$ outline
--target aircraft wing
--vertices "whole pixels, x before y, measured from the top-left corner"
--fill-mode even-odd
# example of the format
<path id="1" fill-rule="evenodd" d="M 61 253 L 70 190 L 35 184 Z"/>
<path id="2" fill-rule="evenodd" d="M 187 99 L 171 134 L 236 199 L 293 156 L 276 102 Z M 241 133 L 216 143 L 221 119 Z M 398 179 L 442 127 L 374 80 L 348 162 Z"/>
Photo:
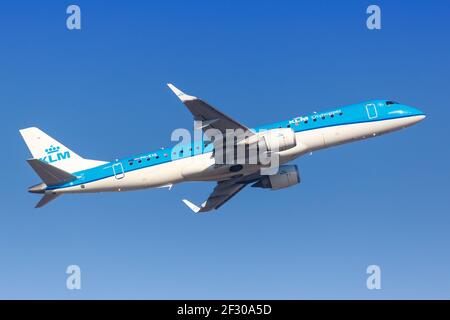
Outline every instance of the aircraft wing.
<path id="1" fill-rule="evenodd" d="M 183 201 L 190 209 L 196 213 L 206 212 L 220 208 L 224 204 L 228 201 L 246 186 L 251 183 L 259 180 L 260 176 L 259 170 L 258 172 L 242 177 L 234 178 L 218 182 L 213 191 L 209 196 L 207 200 L 200 205 L 202 206 L 198 206 L 189 201 L 190 200 L 183 199 Z"/>
<path id="2" fill-rule="evenodd" d="M 218 182 L 218 183 L 206 201 L 202 203 L 200 207 L 194 204 L 187 199 L 183 199 L 183 201 L 190 209 L 196 213 L 205 212 L 215 209 L 217 209 L 230 199 L 246 186 L 246 184 L 237 184 L 227 185 L 223 182 Z"/>
<path id="3" fill-rule="evenodd" d="M 210 128 L 219 130 L 222 134 L 226 134 L 226 129 L 241 129 L 249 135 L 253 135 L 253 132 L 248 128 L 215 108 L 206 102 L 196 97 L 188 95 L 184 93 L 173 85 L 169 83 L 168 86 L 178 97 L 182 101 L 192 114 L 195 121 L 201 121 L 195 129 L 200 129 L 204 130 Z"/>

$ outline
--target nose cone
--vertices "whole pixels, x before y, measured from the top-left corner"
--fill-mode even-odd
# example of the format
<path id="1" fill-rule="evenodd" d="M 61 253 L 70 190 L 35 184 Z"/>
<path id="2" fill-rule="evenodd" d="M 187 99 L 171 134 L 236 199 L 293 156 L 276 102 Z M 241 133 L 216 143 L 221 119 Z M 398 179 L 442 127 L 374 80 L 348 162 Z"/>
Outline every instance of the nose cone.
<path id="1" fill-rule="evenodd" d="M 415 122 L 413 123 L 417 123 L 425 119 L 426 117 L 426 116 L 423 111 L 420 110 L 416 108 L 410 107 L 408 106 L 407 108 L 409 113 L 413 119 L 411 119 Z"/>
<path id="2" fill-rule="evenodd" d="M 420 114 L 422 115 L 418 115 L 416 116 L 419 120 L 420 121 L 424 120 L 426 117 L 426 115 L 424 114 Z"/>
<path id="3" fill-rule="evenodd" d="M 423 111 L 420 110 L 416 108 L 410 107 L 409 107 L 411 114 L 418 116 L 421 116 L 423 120 L 426 116 Z"/>
<path id="4" fill-rule="evenodd" d="M 403 115 L 402 119 L 403 127 L 405 127 L 413 125 L 425 119 L 427 117 L 426 116 L 423 111 L 420 110 L 416 108 L 404 105 L 400 105 L 398 111 L 398 113 Z"/>
<path id="5" fill-rule="evenodd" d="M 425 119 L 426 117 L 426 115 L 422 114 L 420 115 L 416 115 L 412 117 L 413 119 L 413 124 L 417 123 Z"/>

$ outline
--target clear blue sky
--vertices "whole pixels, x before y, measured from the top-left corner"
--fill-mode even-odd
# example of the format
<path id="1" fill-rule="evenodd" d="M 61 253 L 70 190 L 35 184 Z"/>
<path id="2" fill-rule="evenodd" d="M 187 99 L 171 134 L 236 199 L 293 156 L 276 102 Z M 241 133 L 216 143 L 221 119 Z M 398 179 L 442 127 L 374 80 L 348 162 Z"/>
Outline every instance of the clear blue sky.
<path id="1" fill-rule="evenodd" d="M 0 94 L 3 173 L 0 210 L 0 298 L 441 298 L 450 298 L 450 153 L 448 143 L 450 132 L 450 47 L 449 36 L 450 4 L 446 1 L 376 1 L 382 8 L 382 31 L 369 31 L 365 24 L 368 1 L 202 1 L 75 1 L 82 9 L 82 31 L 68 31 L 65 25 L 67 1 L 18 1 L 3 3 L 0 12 Z M 191 115 L 165 85 L 171 81 L 185 91 L 201 97 L 248 126 L 261 125 L 315 111 L 376 98 L 392 99 L 422 109 L 428 116 L 424 122 L 398 133 L 314 153 L 294 161 L 301 170 L 302 184 L 277 192 L 248 188 L 212 215 L 193 215 L 180 200 L 185 197 L 199 203 L 210 193 L 213 183 L 192 183 L 175 186 L 171 191 L 157 189 L 123 193 L 63 196 L 39 211 L 33 208 L 40 197 L 27 193 L 27 187 L 40 181 L 25 161 L 30 155 L 17 129 L 36 125 L 87 158 L 109 160 L 170 145 L 171 130 L 192 125 Z M 366 266 L 377 263 L 382 269 L 382 290 L 370 292 L 366 287 Z M 74 263 L 82 269 L 82 291 L 67 291 L 65 268 Z"/>

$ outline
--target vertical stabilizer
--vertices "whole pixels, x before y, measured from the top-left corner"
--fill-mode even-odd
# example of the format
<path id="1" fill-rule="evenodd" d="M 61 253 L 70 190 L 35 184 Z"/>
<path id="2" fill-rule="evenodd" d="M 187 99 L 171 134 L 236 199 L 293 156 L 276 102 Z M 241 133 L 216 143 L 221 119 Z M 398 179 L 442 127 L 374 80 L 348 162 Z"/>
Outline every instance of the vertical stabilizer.
<path id="1" fill-rule="evenodd" d="M 98 166 L 107 162 L 84 159 L 74 152 L 36 127 L 32 127 L 19 130 L 34 159 L 38 159 L 64 171 L 72 173 Z"/>

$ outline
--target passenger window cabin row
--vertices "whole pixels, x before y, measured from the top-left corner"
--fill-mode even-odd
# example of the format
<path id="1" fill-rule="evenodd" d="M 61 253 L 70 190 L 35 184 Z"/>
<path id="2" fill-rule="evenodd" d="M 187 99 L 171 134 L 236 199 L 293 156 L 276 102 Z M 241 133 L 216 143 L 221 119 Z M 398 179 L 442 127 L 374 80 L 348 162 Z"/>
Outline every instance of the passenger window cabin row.
<path id="1" fill-rule="evenodd" d="M 148 156 L 144 158 L 134 159 L 132 159 L 128 160 L 128 164 L 131 166 L 136 162 L 139 164 L 141 164 L 143 160 L 148 161 L 149 161 L 153 159 L 159 159 L 160 157 L 161 156 L 157 155 L 153 157 Z M 182 150 L 178 151 L 179 156 L 182 156 L 184 153 L 184 149 L 180 149 Z M 164 153 L 162 157 L 166 158 L 168 157 L 168 153 Z M 200 150 L 200 146 L 196 146 L 195 148 L 196 150 Z M 192 152 L 192 147 L 191 147 L 187 149 L 190 151 L 188 152 Z M 177 153 L 175 150 L 172 154 L 175 156 Z M 205 143 L 204 146 L 205 147 L 209 144 Z"/>
<path id="2" fill-rule="evenodd" d="M 321 114 L 320 119 L 325 120 L 326 118 L 326 116 Z M 317 122 L 317 119 L 320 117 L 314 117 L 312 120 L 313 122 Z M 338 113 L 336 113 L 340 116 L 344 115 L 342 111 Z M 329 116 L 330 118 L 334 118 L 335 114 L 330 114 Z M 305 121 L 301 121 L 305 124 L 308 124 L 308 120 L 303 120 Z M 294 124 L 298 126 L 301 123 L 299 122 L 297 122 Z M 287 124 L 287 126 L 285 127 L 290 128 L 291 126 L 291 124 Z M 278 127 L 281 128 L 281 127 L 282 126 Z"/>

